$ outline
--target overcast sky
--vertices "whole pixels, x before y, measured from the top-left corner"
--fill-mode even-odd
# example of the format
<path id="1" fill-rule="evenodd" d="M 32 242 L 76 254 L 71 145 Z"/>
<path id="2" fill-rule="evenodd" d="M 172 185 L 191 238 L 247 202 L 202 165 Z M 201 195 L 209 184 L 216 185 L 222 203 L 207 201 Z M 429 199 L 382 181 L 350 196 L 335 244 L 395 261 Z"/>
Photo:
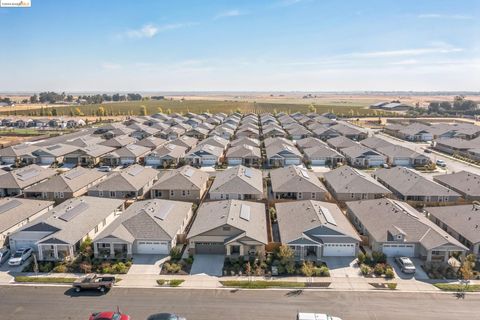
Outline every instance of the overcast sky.
<path id="1" fill-rule="evenodd" d="M 418 91 L 457 90 L 480 91 L 480 1 L 474 0 L 344 0 L 207 1 L 148 1 L 144 0 L 128 1 L 62 1 L 32 0 L 32 8 L 0 8 L 0 91 L 36 91 L 45 90 L 70 91 L 291 91 L 410 90 Z"/>

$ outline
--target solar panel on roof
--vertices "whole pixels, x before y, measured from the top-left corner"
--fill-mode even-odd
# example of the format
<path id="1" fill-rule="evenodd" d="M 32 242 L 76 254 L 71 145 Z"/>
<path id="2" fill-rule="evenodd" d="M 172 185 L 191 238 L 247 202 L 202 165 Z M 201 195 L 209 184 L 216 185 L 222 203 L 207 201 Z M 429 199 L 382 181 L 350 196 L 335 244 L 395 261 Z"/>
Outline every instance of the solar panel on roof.
<path id="1" fill-rule="evenodd" d="M 54 146 L 47 147 L 47 150 L 51 151 L 54 150 L 61 148 L 61 146 L 59 145 L 52 145 Z"/>
<path id="2" fill-rule="evenodd" d="M 40 173 L 38 170 L 34 169 L 30 169 L 17 173 L 17 175 L 19 178 L 19 180 L 23 181 L 28 180 L 39 175 Z"/>
<path id="3" fill-rule="evenodd" d="M 303 177 L 307 178 L 308 180 L 310 178 L 307 171 L 301 169 L 300 171 Z"/>
<path id="4" fill-rule="evenodd" d="M 72 171 L 65 174 L 65 178 L 69 179 L 70 180 L 74 179 L 84 174 L 85 172 L 82 170 L 72 170 Z"/>
<path id="5" fill-rule="evenodd" d="M 337 225 L 335 220 L 332 215 L 329 209 L 322 206 L 320 206 L 322 212 L 327 222 L 334 225 Z"/>
<path id="6" fill-rule="evenodd" d="M 246 220 L 246 221 L 250 221 L 250 206 L 242 204 L 241 206 L 240 213 L 240 218 Z"/>
<path id="7" fill-rule="evenodd" d="M 129 175 L 134 176 L 138 175 L 138 174 L 144 170 L 144 167 L 140 166 L 136 166 L 136 167 L 131 168 L 128 172 Z"/>
<path id="8" fill-rule="evenodd" d="M 10 210 L 19 206 L 21 203 L 19 200 L 13 199 L 1 205 L 0 206 L 0 214 Z"/>
<path id="9" fill-rule="evenodd" d="M 245 168 L 245 176 L 249 178 L 253 177 L 252 176 L 252 172 L 251 168 Z"/>
<path id="10" fill-rule="evenodd" d="M 167 204 L 158 208 L 157 209 L 154 215 L 154 217 L 159 219 L 163 221 L 164 220 L 165 220 L 171 211 L 174 205 L 173 203 L 168 203 L 170 204 Z"/>
<path id="11" fill-rule="evenodd" d="M 82 202 L 73 207 L 67 207 L 65 213 L 58 217 L 60 219 L 66 222 L 68 222 L 83 212 L 88 208 L 88 204 L 84 203 L 86 202 Z"/>
<path id="12" fill-rule="evenodd" d="M 194 173 L 194 170 L 191 168 L 190 168 L 185 172 L 185 176 L 190 177 L 192 177 Z"/>

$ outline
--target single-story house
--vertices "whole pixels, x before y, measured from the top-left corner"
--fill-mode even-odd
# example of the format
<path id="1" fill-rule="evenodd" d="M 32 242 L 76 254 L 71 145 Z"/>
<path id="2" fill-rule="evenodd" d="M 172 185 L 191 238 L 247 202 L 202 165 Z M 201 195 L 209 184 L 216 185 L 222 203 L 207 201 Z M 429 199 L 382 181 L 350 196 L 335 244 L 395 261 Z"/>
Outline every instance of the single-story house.
<path id="1" fill-rule="evenodd" d="M 76 150 L 78 148 L 72 145 L 62 144 L 54 144 L 54 145 L 42 147 L 32 152 L 32 155 L 37 158 L 35 162 L 44 165 L 49 165 L 55 162 L 60 163 L 64 162 L 64 157 L 68 154 Z"/>
<path id="2" fill-rule="evenodd" d="M 392 166 L 402 166 L 413 167 L 424 166 L 428 165 L 431 161 L 429 157 L 408 148 L 399 145 L 395 145 L 391 145 L 378 147 L 375 150 L 387 157 L 387 163 Z"/>
<path id="3" fill-rule="evenodd" d="M 97 144 L 95 145 L 91 145 L 86 147 L 82 147 L 78 148 L 74 151 L 64 156 L 64 163 L 77 164 L 83 166 L 91 166 L 95 165 L 99 163 L 102 156 L 107 154 L 115 150 L 115 148 L 101 145 Z"/>
<path id="4" fill-rule="evenodd" d="M 28 166 L 8 172 L 4 174 L 0 175 L 0 197 L 9 197 L 21 195 L 26 188 L 33 186 L 44 181 L 57 174 L 56 170 L 49 168 L 44 168 L 34 164 Z"/>
<path id="5" fill-rule="evenodd" d="M 379 167 L 385 164 L 387 160 L 385 156 L 378 152 L 374 150 L 358 144 L 357 145 L 346 148 L 341 149 L 340 151 L 344 156 L 349 165 L 356 167 L 362 168 Z"/>
<path id="6" fill-rule="evenodd" d="M 389 257 L 416 257 L 429 262 L 433 261 L 446 263 L 451 256 L 458 253 L 463 254 L 469 249 L 407 203 L 391 199 L 375 199 L 350 202 L 347 202 L 347 214 L 361 235 L 367 238 L 368 243 L 372 250 L 382 252 Z"/>
<path id="7" fill-rule="evenodd" d="M 191 203 L 167 200 L 153 199 L 135 202 L 125 210 L 119 218 L 114 221 L 101 232 L 93 239 L 94 257 L 108 259 L 129 258 L 136 254 L 159 254 L 168 255 L 171 249 L 175 247 L 179 238 L 185 233 L 185 229 L 191 219 L 193 211 Z"/>
<path id="8" fill-rule="evenodd" d="M 433 180 L 438 183 L 460 194 L 464 199 L 472 201 L 477 200 L 475 201 L 480 201 L 480 175 L 473 173 L 465 171 L 460 171 L 460 172 L 442 175 L 433 176 Z"/>
<path id="9" fill-rule="evenodd" d="M 478 204 L 468 205 L 447 206 L 435 207 L 424 207 L 427 217 L 435 223 L 446 232 L 468 248 L 470 253 L 474 254 L 477 258 L 477 261 L 480 257 L 480 208 Z"/>
<path id="10" fill-rule="evenodd" d="M 0 198 L 0 248 L 4 247 L 8 242 L 8 237 L 28 222 L 34 220 L 53 208 L 54 203 L 50 201 L 35 200 L 19 198 Z"/>
<path id="11" fill-rule="evenodd" d="M 320 146 L 326 146 L 326 144 L 321 140 L 317 138 L 313 137 L 306 137 L 308 138 L 301 139 L 296 141 L 295 143 L 299 149 L 299 150 L 303 151 L 305 149 Z"/>
<path id="12" fill-rule="evenodd" d="M 114 172 L 108 176 L 108 178 L 101 182 L 93 186 L 88 189 L 88 195 L 91 196 L 122 199 L 129 198 L 142 198 L 148 193 L 155 182 L 157 181 L 159 173 L 156 169 L 148 168 L 135 164 L 120 171 Z"/>
<path id="13" fill-rule="evenodd" d="M 342 136 L 338 136 L 338 137 L 331 138 L 326 140 L 327 144 L 331 147 L 339 151 L 342 149 L 358 145 L 359 144 L 350 139 L 346 137 Z"/>
<path id="14" fill-rule="evenodd" d="M 259 200 L 264 198 L 263 181 L 263 176 L 260 170 L 239 165 L 240 166 L 233 167 L 226 170 L 217 172 L 215 179 L 209 191 L 210 199 L 217 200 L 224 199 Z"/>
<path id="15" fill-rule="evenodd" d="M 377 199 L 391 196 L 392 192 L 369 175 L 365 174 L 354 168 L 345 165 L 328 172 L 324 173 L 324 182 L 329 192 L 336 200 L 341 202 L 348 201 L 358 200 Z"/>
<path id="16" fill-rule="evenodd" d="M 260 166 L 262 163 L 262 158 L 261 151 L 259 147 L 255 147 L 248 145 L 238 145 L 228 149 L 225 157 L 227 162 L 229 166 L 241 165 L 250 166 Z"/>
<path id="17" fill-rule="evenodd" d="M 38 149 L 38 146 L 25 144 L 20 144 L 12 146 L 0 149 L 0 160 L 2 164 L 12 164 L 24 162 L 25 157 L 32 158 L 32 152 Z"/>
<path id="18" fill-rule="evenodd" d="M 188 152 L 185 156 L 185 161 L 191 165 L 198 166 L 213 166 L 222 161 L 223 157 L 224 149 L 219 147 L 204 144 L 194 148 Z"/>
<path id="19" fill-rule="evenodd" d="M 83 196 L 78 198 L 71 199 L 50 210 L 36 219 L 28 223 L 15 232 L 10 235 L 10 248 L 13 250 L 29 247 L 38 253 L 37 258 L 40 261 L 61 261 L 67 259 L 73 259 L 79 251 L 81 243 L 88 238 L 93 239 L 107 226 L 118 217 L 124 208 L 124 201 L 116 199 L 105 199 L 94 197 Z"/>
<path id="20" fill-rule="evenodd" d="M 319 179 L 311 172 L 309 172 L 304 169 L 292 165 L 284 168 L 280 168 L 270 171 L 271 191 L 272 189 L 273 199 L 283 199 L 306 200 L 312 199 L 315 200 L 324 200 L 327 191 Z"/>
<path id="21" fill-rule="evenodd" d="M 309 260 L 317 261 L 321 260 L 325 257 L 356 257 L 359 250 L 360 237 L 338 206 L 332 203 L 323 202 L 312 200 L 299 201 L 279 203 L 275 204 L 279 232 L 280 242 L 292 248 L 295 254 L 295 259 L 300 261 Z"/>
<path id="22" fill-rule="evenodd" d="M 186 136 L 182 136 L 172 141 L 168 144 L 175 145 L 177 145 L 183 147 L 185 147 L 187 151 L 188 151 L 195 147 L 198 143 L 198 139 L 194 137 Z"/>
<path id="23" fill-rule="evenodd" d="M 237 146 L 238 145 L 249 145 L 253 147 L 260 147 L 260 141 L 257 139 L 246 137 L 242 137 L 231 141 L 230 146 L 233 147 Z"/>
<path id="24" fill-rule="evenodd" d="M 60 203 L 68 199 L 78 197 L 86 194 L 89 188 L 107 178 L 107 172 L 101 172 L 95 169 L 89 169 L 81 167 L 76 167 L 71 170 L 59 175 L 56 175 L 47 180 L 30 187 L 24 190 L 24 194 L 26 198 L 32 198 L 50 200 Z"/>
<path id="25" fill-rule="evenodd" d="M 305 162 L 309 162 L 313 166 L 330 166 L 334 168 L 336 167 L 338 163 L 344 163 L 344 156 L 337 151 L 323 144 L 312 147 L 303 150 L 304 154 L 304 158 Z"/>
<path id="26" fill-rule="evenodd" d="M 219 136 L 213 136 L 206 138 L 207 139 L 200 141 L 198 145 L 210 145 L 215 146 L 221 148 L 225 150 L 228 147 L 229 141 Z"/>
<path id="27" fill-rule="evenodd" d="M 450 203 L 455 202 L 460 198 L 460 194 L 424 177 L 418 173 L 406 167 L 396 167 L 388 169 L 378 169 L 372 174 L 375 179 L 392 191 L 395 196 L 399 199 L 405 201 L 428 203 Z"/>
<path id="28" fill-rule="evenodd" d="M 332 126 L 331 127 L 331 128 L 341 134 L 341 135 L 353 140 L 358 141 L 368 138 L 368 134 L 352 126 L 341 123 L 338 123 Z"/>
<path id="29" fill-rule="evenodd" d="M 165 199 L 198 202 L 201 200 L 207 189 L 209 178 L 209 174 L 199 169 L 187 165 L 177 169 L 165 171 L 161 174 L 158 180 L 151 189 L 151 198 Z"/>
<path id="30" fill-rule="evenodd" d="M 114 166 L 123 165 L 128 165 L 136 163 L 142 163 L 144 158 L 151 150 L 150 148 L 139 145 L 134 144 L 130 144 L 109 153 L 101 157 L 101 162 L 106 165 Z"/>
<path id="31" fill-rule="evenodd" d="M 197 139 L 202 140 L 206 138 L 207 137 L 210 130 L 204 129 L 206 128 L 194 127 L 185 133 L 185 136 L 193 137 Z"/>
<path id="32" fill-rule="evenodd" d="M 185 158 L 186 150 L 188 150 L 184 147 L 172 144 L 166 144 L 161 146 L 153 151 L 144 156 L 144 162 L 146 166 L 161 167 L 167 167 L 171 165 L 177 165 L 181 159 Z"/>
<path id="33" fill-rule="evenodd" d="M 201 204 L 197 212 L 196 217 L 187 236 L 189 252 L 192 254 L 220 254 L 230 256 L 254 256 L 263 254 L 268 240 L 266 225 L 266 211 L 265 204 L 261 203 L 237 200 L 224 200 L 222 201 L 215 201 L 205 202 Z"/>
<path id="34" fill-rule="evenodd" d="M 154 150 L 163 145 L 167 143 L 167 141 L 161 138 L 153 136 L 150 136 L 136 142 L 135 141 L 135 145 L 138 145 L 149 148 L 150 150 Z"/>
<path id="35" fill-rule="evenodd" d="M 111 147 L 116 148 L 121 148 L 135 143 L 139 140 L 131 136 L 127 135 L 120 135 L 104 141 L 100 143 L 102 145 Z"/>
<path id="36" fill-rule="evenodd" d="M 266 152 L 267 162 L 269 166 L 274 167 L 282 167 L 288 165 L 300 165 L 302 162 L 303 156 L 297 148 L 294 145 L 273 143 L 266 147 Z M 279 137 L 275 139 L 280 139 Z"/>

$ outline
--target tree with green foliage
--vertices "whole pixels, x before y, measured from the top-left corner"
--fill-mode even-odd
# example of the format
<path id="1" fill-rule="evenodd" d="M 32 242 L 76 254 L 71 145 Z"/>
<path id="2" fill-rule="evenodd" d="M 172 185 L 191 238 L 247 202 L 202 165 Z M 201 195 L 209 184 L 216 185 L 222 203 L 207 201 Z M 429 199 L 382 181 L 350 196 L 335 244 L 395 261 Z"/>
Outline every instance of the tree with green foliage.
<path id="1" fill-rule="evenodd" d="M 315 271 L 315 267 L 311 261 L 304 261 L 302 265 L 301 270 L 302 274 L 307 277 L 312 277 Z"/>
<path id="2" fill-rule="evenodd" d="M 147 114 L 147 109 L 145 105 L 141 105 L 140 108 L 140 116 L 146 116 Z"/>
<path id="3" fill-rule="evenodd" d="M 317 111 L 316 107 L 312 104 L 310 104 L 308 108 L 308 111 L 312 113 L 316 113 Z"/>
<path id="4" fill-rule="evenodd" d="M 100 106 L 97 108 L 96 115 L 102 117 L 100 116 L 105 116 L 105 108 L 101 106 Z"/>
<path id="5" fill-rule="evenodd" d="M 160 107 L 158 107 L 157 110 L 158 113 L 163 113 L 163 109 Z"/>

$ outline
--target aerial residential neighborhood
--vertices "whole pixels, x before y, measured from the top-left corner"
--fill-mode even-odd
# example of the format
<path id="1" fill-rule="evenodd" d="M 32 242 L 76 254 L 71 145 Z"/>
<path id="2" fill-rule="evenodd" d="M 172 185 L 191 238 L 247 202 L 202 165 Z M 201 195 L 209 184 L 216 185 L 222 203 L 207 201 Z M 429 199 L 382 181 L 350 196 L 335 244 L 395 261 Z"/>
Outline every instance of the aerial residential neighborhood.
<path id="1" fill-rule="evenodd" d="M 480 3 L 474 0 L 334 1 L 321 0 L 116 1 L 0 0 L 0 144 L 0 319 L 171 320 L 253 319 L 258 320 L 476 319 L 480 313 L 480 86 L 479 67 Z"/>

